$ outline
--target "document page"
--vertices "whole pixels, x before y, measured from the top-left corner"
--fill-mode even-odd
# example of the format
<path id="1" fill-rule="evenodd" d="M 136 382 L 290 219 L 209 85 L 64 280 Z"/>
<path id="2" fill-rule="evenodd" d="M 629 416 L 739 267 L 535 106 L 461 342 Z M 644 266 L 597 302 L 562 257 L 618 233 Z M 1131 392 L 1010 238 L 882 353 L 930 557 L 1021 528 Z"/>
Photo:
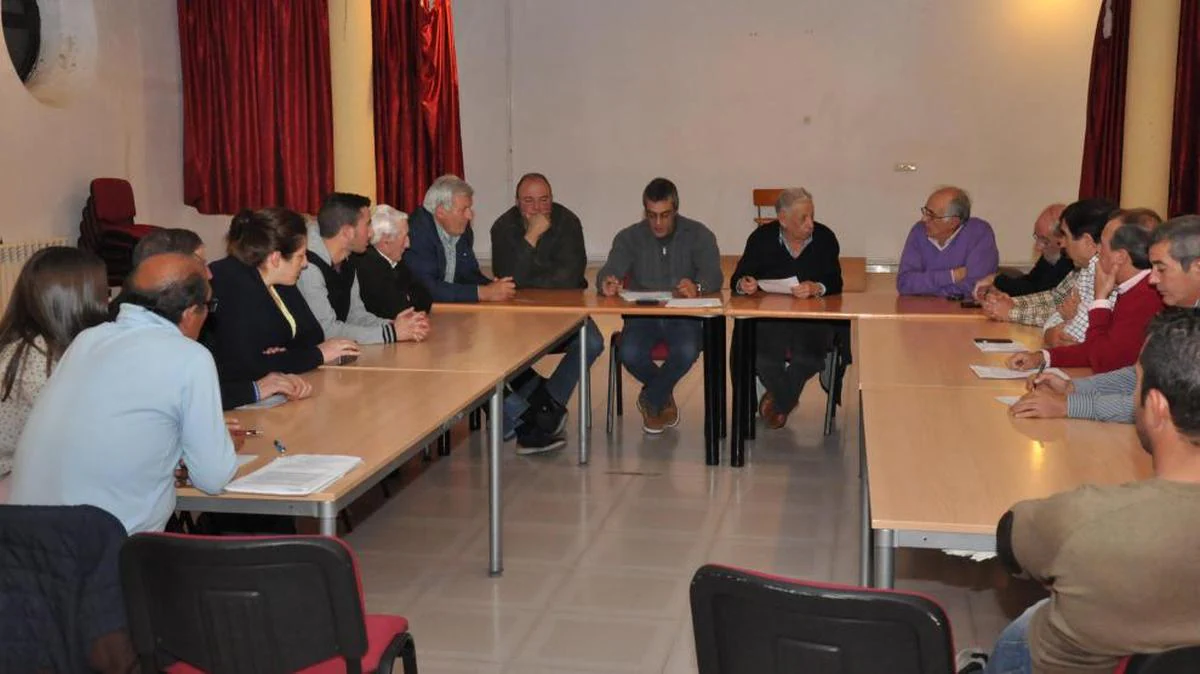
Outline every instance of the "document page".
<path id="1" fill-rule="evenodd" d="M 757 282 L 760 289 L 767 293 L 790 295 L 793 287 L 800 284 L 798 280 L 795 276 L 783 279 L 762 279 Z"/>
<path id="2" fill-rule="evenodd" d="M 1018 342 L 1001 343 L 974 341 L 974 343 L 981 352 L 988 353 L 1018 353 L 1032 350 Z"/>
<path id="3" fill-rule="evenodd" d="M 315 493 L 335 482 L 363 461 L 359 457 L 332 455 L 301 455 L 283 456 L 275 459 L 265 466 L 244 477 L 237 479 L 226 486 L 226 491 L 236 493 L 300 496 Z"/>
<path id="4" fill-rule="evenodd" d="M 973 372 L 981 379 L 1025 379 L 1036 374 L 1035 370 L 1024 371 L 1020 370 L 1015 370 L 1005 367 L 978 365 L 969 365 Z M 1064 371 L 1058 368 L 1047 368 L 1044 372 L 1047 374 L 1053 374 L 1069 381 L 1070 377 Z"/>
<path id="5" fill-rule="evenodd" d="M 621 290 L 620 297 L 627 302 L 648 301 L 659 301 L 664 302 L 672 299 L 672 293 L 669 291 L 639 291 Z"/>
<path id="6" fill-rule="evenodd" d="M 675 298 L 667 301 L 665 306 L 669 308 L 720 308 L 723 304 L 719 298 L 696 298 L 692 299 L 684 298 Z"/>

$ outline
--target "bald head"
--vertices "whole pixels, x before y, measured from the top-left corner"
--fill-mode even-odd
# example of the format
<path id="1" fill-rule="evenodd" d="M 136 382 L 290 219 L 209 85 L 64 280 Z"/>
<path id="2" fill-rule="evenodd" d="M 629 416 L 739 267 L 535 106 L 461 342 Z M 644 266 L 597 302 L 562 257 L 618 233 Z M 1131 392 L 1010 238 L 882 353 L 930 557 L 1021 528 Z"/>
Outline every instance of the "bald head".
<path id="1" fill-rule="evenodd" d="M 183 282 L 189 275 L 199 275 L 203 281 L 203 266 L 195 256 L 178 253 L 161 253 L 144 258 L 135 268 L 126 281 L 126 287 L 149 293 L 159 291 L 171 284 Z"/>
<path id="2" fill-rule="evenodd" d="M 970 218 L 971 206 L 970 198 L 963 189 L 952 186 L 946 186 L 938 189 L 931 194 L 922 210 L 922 220 L 928 237 L 944 241 Z"/>
<path id="3" fill-rule="evenodd" d="M 1065 208 L 1065 204 L 1057 203 L 1048 206 L 1040 213 L 1034 224 L 1035 250 L 1050 263 L 1055 263 L 1060 257 L 1062 250 L 1062 242 L 1058 226 Z"/>
<path id="4" fill-rule="evenodd" d="M 185 335 L 196 339 L 208 313 L 207 304 L 211 291 L 206 277 L 204 265 L 193 255 L 174 253 L 163 253 L 146 258 L 134 270 L 127 279 L 118 301 L 143 307 L 178 326 Z"/>

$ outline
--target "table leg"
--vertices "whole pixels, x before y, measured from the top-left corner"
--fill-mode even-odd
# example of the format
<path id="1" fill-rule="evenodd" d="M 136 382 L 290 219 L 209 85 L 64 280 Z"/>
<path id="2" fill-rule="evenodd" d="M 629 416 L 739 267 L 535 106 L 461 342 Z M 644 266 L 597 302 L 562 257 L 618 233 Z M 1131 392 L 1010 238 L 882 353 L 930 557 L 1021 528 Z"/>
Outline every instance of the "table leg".
<path id="1" fill-rule="evenodd" d="M 872 529 L 871 524 L 868 473 L 866 459 L 864 428 L 862 411 L 861 393 L 859 399 L 859 466 L 860 512 L 860 584 L 864 587 L 872 587 Z"/>
<path id="2" fill-rule="evenodd" d="M 728 380 L 727 327 L 725 316 L 714 319 L 714 333 L 717 340 L 717 348 L 715 356 L 715 361 L 719 370 L 718 405 L 719 412 L 718 423 L 719 437 L 724 440 L 727 436 Z"/>
<path id="3" fill-rule="evenodd" d="M 747 319 L 746 324 L 746 336 L 743 342 L 742 362 L 748 373 L 743 383 L 746 388 L 746 399 L 747 403 L 744 411 L 746 415 L 744 424 L 745 438 L 749 440 L 755 439 L 756 435 L 757 402 L 756 389 L 756 336 L 758 321 L 754 319 Z"/>
<path id="4" fill-rule="evenodd" d="M 503 573 L 502 558 L 501 483 L 501 454 L 503 421 L 502 416 L 503 382 L 499 382 L 489 399 L 490 417 L 488 451 L 489 485 L 489 537 L 490 549 L 488 569 L 489 576 L 496 577 Z"/>
<path id="5" fill-rule="evenodd" d="M 744 389 L 742 385 L 742 378 L 746 376 L 742 359 L 742 351 L 745 340 L 745 332 L 747 319 L 735 318 L 733 332 L 731 356 L 732 399 L 730 429 L 729 433 L 731 466 L 738 467 L 744 465 L 744 433 L 745 415 L 743 411 L 746 405 Z"/>
<path id="6" fill-rule="evenodd" d="M 580 328 L 578 337 L 580 341 L 579 356 L 579 365 L 580 371 L 578 388 L 579 420 L 579 465 L 586 465 L 589 460 L 589 442 L 590 412 L 591 405 L 590 396 L 590 380 L 586 346 L 588 342 L 588 321 L 584 321 Z"/>
<path id="7" fill-rule="evenodd" d="M 323 516 L 319 518 L 319 531 L 321 535 L 326 536 L 336 537 L 337 533 L 337 519 L 336 514 L 329 516 Z"/>
<path id="8" fill-rule="evenodd" d="M 893 589 L 895 579 L 894 566 L 895 544 L 895 532 L 891 529 L 881 529 L 874 532 L 874 587 L 884 589 Z"/>
<path id="9" fill-rule="evenodd" d="M 717 362 L 715 328 L 716 318 L 704 318 L 702 333 L 703 338 L 702 351 L 703 356 L 704 430 L 706 465 L 719 465 L 720 461 L 719 430 L 717 420 L 719 413 L 718 409 L 717 386 L 715 379 L 719 374 Z"/>

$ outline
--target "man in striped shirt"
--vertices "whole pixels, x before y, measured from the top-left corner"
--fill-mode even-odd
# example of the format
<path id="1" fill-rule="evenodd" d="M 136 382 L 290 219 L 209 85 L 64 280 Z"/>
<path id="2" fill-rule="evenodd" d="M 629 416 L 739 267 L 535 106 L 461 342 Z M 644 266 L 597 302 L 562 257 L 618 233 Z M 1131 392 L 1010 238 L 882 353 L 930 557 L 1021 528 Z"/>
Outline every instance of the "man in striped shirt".
<path id="1" fill-rule="evenodd" d="M 1136 369 L 1131 366 L 1070 382 L 1054 375 L 1043 374 L 1031 379 L 1029 392 L 1011 408 L 1014 416 L 1025 418 L 1052 418 L 1065 417 L 1124 423 L 1132 423 L 1134 406 L 1133 395 L 1136 385 Z M 1149 253 L 1151 264 L 1150 280 L 1169 307 L 1200 308 L 1200 216 L 1189 215 L 1171 219 L 1156 229 Z"/>

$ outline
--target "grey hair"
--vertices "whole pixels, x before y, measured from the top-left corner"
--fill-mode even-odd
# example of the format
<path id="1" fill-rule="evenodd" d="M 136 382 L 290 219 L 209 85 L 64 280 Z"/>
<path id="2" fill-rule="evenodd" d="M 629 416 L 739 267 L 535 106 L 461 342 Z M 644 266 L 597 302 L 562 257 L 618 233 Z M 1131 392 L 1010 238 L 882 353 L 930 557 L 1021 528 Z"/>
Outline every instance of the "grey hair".
<path id="1" fill-rule="evenodd" d="M 371 234 L 370 243 L 374 245 L 385 239 L 395 237 L 398 233 L 398 223 L 407 222 L 408 218 L 407 214 L 386 204 L 379 204 L 372 209 L 370 223 Z"/>
<path id="2" fill-rule="evenodd" d="M 1148 253 L 1153 236 L 1152 230 L 1137 222 L 1130 222 L 1122 221 L 1114 233 L 1110 241 L 1110 248 L 1114 251 L 1126 251 L 1130 258 L 1132 264 L 1138 271 L 1151 268 Z"/>
<path id="3" fill-rule="evenodd" d="M 960 188 L 953 186 L 946 186 L 937 191 L 949 190 L 952 194 L 943 217 L 947 218 L 956 217 L 964 222 L 971 217 L 971 202 L 970 197 L 966 191 Z"/>
<path id="4" fill-rule="evenodd" d="M 775 203 L 776 214 L 781 213 L 798 203 L 805 202 L 811 203 L 813 200 L 812 194 L 802 187 L 782 189 Z"/>
<path id="5" fill-rule="evenodd" d="M 457 176 L 448 174 L 439 177 L 431 184 L 424 196 L 423 207 L 432 214 L 439 206 L 446 210 L 452 208 L 454 196 L 461 195 L 473 197 L 474 190 L 468 183 Z"/>
<path id="6" fill-rule="evenodd" d="M 1185 215 L 1170 219 L 1161 225 L 1154 231 L 1153 245 L 1164 241 L 1169 242 L 1169 255 L 1178 262 L 1183 269 L 1187 270 L 1193 262 L 1200 258 L 1200 215 Z"/>

